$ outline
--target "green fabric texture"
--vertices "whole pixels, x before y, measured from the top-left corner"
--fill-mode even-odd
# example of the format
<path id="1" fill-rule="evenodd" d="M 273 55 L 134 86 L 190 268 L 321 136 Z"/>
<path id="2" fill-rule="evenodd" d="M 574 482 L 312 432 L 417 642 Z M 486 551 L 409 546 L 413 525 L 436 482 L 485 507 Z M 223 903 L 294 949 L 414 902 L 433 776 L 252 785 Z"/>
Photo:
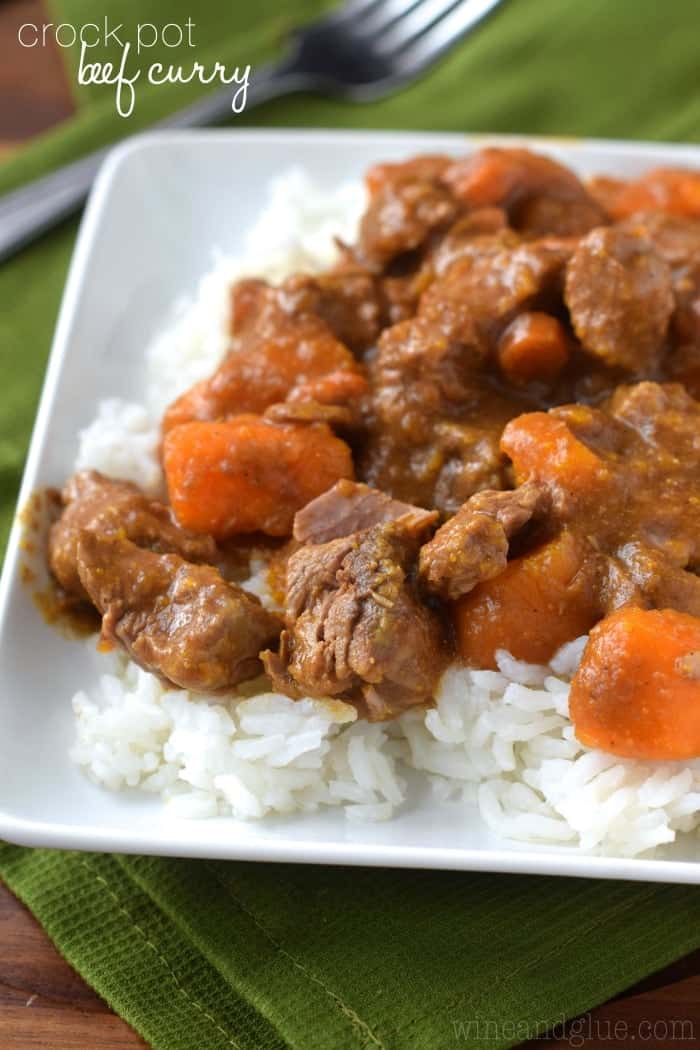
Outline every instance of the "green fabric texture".
<path id="1" fill-rule="evenodd" d="M 200 1048 L 321 1048 L 325 1050 L 509 1046 L 581 1012 L 698 944 L 700 896 L 685 888 L 565 879 L 230 863 L 21 850 L 0 846 L 0 872 L 33 910 L 70 963 L 155 1047 L 177 1050 Z"/>
<path id="2" fill-rule="evenodd" d="M 335 869 L 76 854 L 1 845 L 0 874 L 29 906 L 70 963 L 155 1047 L 170 1050 L 197 1048 L 413 1048 L 510 1046 L 598 1003 L 700 944 L 700 897 L 692 888 L 477 874 Z M 522 132 L 699 141 L 700 95 L 697 90 L 697 33 L 699 14 L 696 0 L 585 0 L 506 0 L 502 7 L 427 76 L 398 95 L 361 107 L 334 100 L 298 96 L 269 103 L 236 119 L 238 125 L 368 127 Z M 0 357 L 4 386 L 0 401 L 0 521 L 3 539 L 9 526 L 50 340 L 77 225 L 71 221 L 0 268 Z M 133 39 L 135 23 L 194 22 L 195 49 L 150 49 L 139 62 L 258 64 L 272 57 L 290 26 L 330 6 L 320 0 L 225 2 L 192 7 L 184 0 L 114 0 L 97 8 L 92 0 L 53 0 L 53 21 L 124 23 L 123 38 Z M 195 96 L 194 86 L 169 89 L 139 86 L 135 113 L 127 122 L 116 116 L 112 87 L 76 88 L 77 115 L 0 167 L 0 192 L 148 123 Z M 74 77 L 76 52 L 63 52 Z M 90 58 L 108 59 L 104 47 Z"/>

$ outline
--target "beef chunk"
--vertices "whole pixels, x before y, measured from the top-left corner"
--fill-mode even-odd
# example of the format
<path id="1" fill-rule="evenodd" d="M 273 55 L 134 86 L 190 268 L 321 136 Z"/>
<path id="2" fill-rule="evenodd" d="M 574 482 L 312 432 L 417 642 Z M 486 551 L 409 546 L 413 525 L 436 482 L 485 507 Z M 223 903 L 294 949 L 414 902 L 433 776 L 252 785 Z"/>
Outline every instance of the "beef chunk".
<path id="1" fill-rule="evenodd" d="M 433 232 L 446 227 L 455 219 L 458 209 L 457 204 L 447 188 L 435 181 L 408 176 L 386 182 L 372 197 L 360 225 L 358 249 L 361 260 L 380 268 L 401 254 L 420 248 Z"/>
<path id="2" fill-rule="evenodd" d="M 671 322 L 671 334 L 675 343 L 682 349 L 684 345 L 700 346 L 700 219 L 660 212 L 640 212 L 619 223 L 618 228 L 649 239 L 658 253 L 668 264 L 671 269 L 675 307 Z M 697 384 L 694 369 L 688 371 L 669 362 L 669 371 L 694 388 Z"/>
<path id="3" fill-rule="evenodd" d="M 86 529 L 104 534 L 122 533 L 138 546 L 160 553 L 175 553 L 192 562 L 218 565 L 221 555 L 214 540 L 210 536 L 197 535 L 178 526 L 173 520 L 170 509 L 158 501 L 149 498 L 133 483 L 110 479 L 95 471 L 90 470 L 76 474 L 65 485 L 62 492 L 64 510 L 58 521 L 51 528 L 49 538 L 49 566 L 58 583 L 70 594 L 80 598 L 87 598 L 79 577 L 77 551 L 79 534 Z"/>
<path id="4" fill-rule="evenodd" d="M 273 404 L 286 400 L 296 387 L 341 371 L 359 372 L 359 367 L 349 349 L 336 337 L 327 323 L 311 309 L 314 304 L 306 293 L 293 289 L 272 287 L 262 280 L 238 281 L 232 292 L 232 348 L 218 368 L 210 377 L 194 385 L 170 405 L 163 419 L 163 432 L 179 424 L 195 420 L 222 420 L 237 414 L 260 413 Z"/>
<path id="5" fill-rule="evenodd" d="M 528 482 L 515 491 L 483 491 L 476 494 L 447 522 L 438 530 L 433 539 L 422 547 L 420 554 L 420 575 L 430 590 L 444 598 L 454 600 L 467 593 L 478 583 L 499 574 L 506 566 L 510 540 L 534 518 L 544 516 L 550 508 L 548 489 L 535 482 Z"/>
<path id="6" fill-rule="evenodd" d="M 700 399 L 700 296 L 696 301 L 696 307 L 693 311 L 694 317 L 694 325 L 697 329 L 697 342 L 685 344 L 670 354 L 666 362 L 666 368 L 670 379 L 680 382 L 693 398 Z"/>
<path id="7" fill-rule="evenodd" d="M 493 341 L 520 309 L 529 309 L 541 299 L 558 295 L 563 269 L 574 248 L 568 240 L 549 238 L 513 246 L 500 235 L 482 239 L 474 243 L 473 250 L 463 253 L 453 261 L 441 276 L 437 277 L 421 298 L 418 312 L 438 327 L 444 336 L 470 343 L 477 339 Z"/>
<path id="8" fill-rule="evenodd" d="M 395 498 L 452 513 L 476 490 L 487 487 L 500 487 L 503 458 L 498 447 L 501 433 L 506 421 L 517 411 L 512 401 L 490 386 L 481 373 L 487 348 L 477 334 L 469 345 L 444 335 L 437 325 L 421 315 L 384 331 L 376 358 L 370 367 L 372 383 L 372 420 L 360 460 L 360 474 L 367 482 L 390 493 Z"/>
<path id="9" fill-rule="evenodd" d="M 438 181 L 451 163 L 450 157 L 443 154 L 421 154 L 403 161 L 395 162 L 381 162 L 371 166 L 365 174 L 365 183 L 369 192 L 373 197 L 384 187 L 398 185 L 409 180 Z"/>
<path id="10" fill-rule="evenodd" d="M 673 268 L 682 267 L 700 256 L 700 219 L 658 211 L 639 212 L 616 224 L 616 228 L 631 234 L 644 237 L 651 241 L 659 255 Z"/>
<path id="11" fill-rule="evenodd" d="M 576 196 L 572 198 L 562 198 L 545 194 L 537 196 L 532 196 L 514 209 L 511 216 L 512 225 L 524 235 L 535 237 L 554 235 L 561 237 L 577 237 L 585 234 L 606 220 L 598 204 L 586 194 Z"/>
<path id="12" fill-rule="evenodd" d="M 420 316 L 390 327 L 382 335 L 376 360 L 371 364 L 370 373 L 373 389 L 375 413 L 384 425 L 394 428 L 413 440 L 428 436 L 436 419 L 451 416 L 477 402 L 478 390 L 474 380 L 475 373 L 485 354 L 483 346 L 476 338 L 468 345 L 456 339 L 448 339 L 427 319 Z"/>
<path id="13" fill-rule="evenodd" d="M 264 663 L 277 687 L 293 695 L 336 696 L 354 702 L 371 721 L 385 719 L 429 699 L 448 659 L 439 616 L 419 598 L 413 576 L 418 550 L 432 519 L 430 515 L 409 513 L 396 520 L 317 545 L 306 545 L 290 557 L 287 569 L 287 602 L 286 625 L 279 654 L 264 654 Z"/>
<path id="14" fill-rule="evenodd" d="M 575 174 L 549 157 L 521 148 L 490 147 L 480 150 L 449 165 L 442 174 L 443 181 L 451 188 L 457 199 L 472 207 L 498 206 L 505 209 L 514 228 L 536 236 L 549 233 L 563 236 L 583 234 L 605 220 L 604 213 L 598 204 L 588 193 Z"/>
<path id="15" fill-rule="evenodd" d="M 508 228 L 506 212 L 499 208 L 484 208 L 468 212 L 460 217 L 448 230 L 428 257 L 428 263 L 433 273 L 439 275 L 445 272 L 454 261 L 464 255 L 474 256 L 492 248 L 515 248 L 522 240 L 516 233 Z"/>
<path id="16" fill-rule="evenodd" d="M 622 546 L 617 552 L 617 564 L 625 568 L 621 577 L 634 587 L 634 596 L 625 602 L 658 609 L 671 608 L 700 618 L 700 577 L 694 573 L 676 565 L 665 551 L 636 542 L 631 542 Z"/>
<path id="17" fill-rule="evenodd" d="M 281 287 L 288 307 L 293 304 L 297 313 L 303 304 L 305 311 L 317 314 L 328 326 L 338 339 L 355 353 L 360 354 L 376 342 L 382 327 L 383 299 L 377 277 L 354 262 L 342 262 L 334 270 L 313 276 L 298 274 L 287 279 Z"/>
<path id="18" fill-rule="evenodd" d="M 676 304 L 672 320 L 672 331 L 676 341 L 681 347 L 685 346 L 700 347 L 700 253 L 695 260 L 674 273 L 674 292 Z M 697 375 L 692 378 L 692 371 L 688 377 L 692 386 L 697 385 Z"/>
<path id="19" fill-rule="evenodd" d="M 285 401 L 274 404 L 265 410 L 264 417 L 278 423 L 323 423 L 340 430 L 352 430 L 362 426 L 368 389 L 367 381 L 361 373 L 348 370 L 338 370 L 308 381 L 299 383 L 293 388 Z"/>
<path id="20" fill-rule="evenodd" d="M 700 455 L 700 403 L 688 394 L 681 384 L 642 382 L 632 385 L 623 385 L 616 388 L 608 403 L 611 415 L 636 431 L 657 457 L 667 457 L 667 470 L 684 469 L 697 472 Z M 658 465 L 663 471 L 663 461 Z"/>
<path id="21" fill-rule="evenodd" d="M 108 642 L 120 642 L 137 663 L 177 686 L 207 693 L 224 692 L 260 672 L 259 651 L 277 640 L 281 624 L 277 618 L 237 585 L 228 582 L 211 566 L 191 564 L 176 554 L 161 554 L 140 548 L 122 535 L 81 530 L 77 543 L 78 568 L 82 586 L 103 617 L 102 636 Z"/>
<path id="22" fill-rule="evenodd" d="M 438 522 L 437 512 L 423 511 L 406 503 L 393 499 L 385 493 L 362 484 L 343 479 L 323 494 L 312 501 L 295 515 L 293 536 L 295 540 L 302 543 L 324 544 L 333 539 L 359 532 L 376 525 L 393 521 L 408 513 L 413 513 L 418 521 L 423 514 L 426 524 Z"/>
<path id="23" fill-rule="evenodd" d="M 582 239 L 567 267 L 565 287 L 565 297 L 575 332 L 587 351 L 607 364 L 634 373 L 644 372 L 657 361 L 662 350 L 674 304 L 671 275 L 668 265 L 646 237 L 610 227 L 596 229 Z"/>

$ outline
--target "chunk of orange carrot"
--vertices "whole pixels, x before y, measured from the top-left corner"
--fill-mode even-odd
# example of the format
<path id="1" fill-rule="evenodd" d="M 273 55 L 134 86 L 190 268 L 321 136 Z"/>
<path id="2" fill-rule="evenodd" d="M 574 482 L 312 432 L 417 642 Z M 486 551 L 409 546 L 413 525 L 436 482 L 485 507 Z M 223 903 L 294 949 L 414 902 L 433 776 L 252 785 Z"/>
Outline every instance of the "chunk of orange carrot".
<path id="1" fill-rule="evenodd" d="M 619 192 L 609 206 L 610 213 L 613 218 L 620 219 L 641 211 L 658 210 L 691 217 L 700 216 L 700 173 L 695 171 L 669 168 L 660 168 L 649 172 L 638 180 L 626 184 Z"/>
<path id="2" fill-rule="evenodd" d="M 568 339 L 563 325 L 554 317 L 542 312 L 524 312 L 517 316 L 508 326 L 499 339 L 497 357 L 500 368 L 506 378 L 516 384 L 527 383 L 535 380 L 550 382 L 556 378 L 565 366 L 569 356 Z"/>
<path id="3" fill-rule="evenodd" d="M 610 479 L 610 471 L 605 461 L 578 439 L 565 421 L 551 413 L 543 412 L 534 412 L 521 415 L 510 421 L 504 429 L 501 441 L 501 449 L 512 459 L 516 480 L 520 483 L 530 478 L 546 482 L 553 482 L 572 491 L 587 491 Z"/>
<path id="4" fill-rule="evenodd" d="M 651 760 L 678 760 L 700 757 L 700 619 L 675 610 L 647 610 L 627 605 L 607 617 L 593 629 L 570 692 L 570 713 L 577 737 L 585 746 L 596 747 L 620 756 Z"/>
<path id="5" fill-rule="evenodd" d="M 443 174 L 443 178 L 457 198 L 472 207 L 502 206 L 507 208 L 515 200 L 542 194 L 563 195 L 568 199 L 584 194 L 583 187 L 574 173 L 547 156 L 519 148 L 487 147 L 452 163 Z"/>
<path id="6" fill-rule="evenodd" d="M 324 424 L 274 424 L 255 415 L 241 415 L 223 423 L 195 422 L 181 424 L 168 431 L 163 441 L 163 461 L 170 503 L 179 523 L 195 532 L 212 534 L 217 540 L 239 533 L 259 531 L 275 536 L 290 535 L 295 512 L 340 479 L 354 477 L 350 448 Z"/>
<path id="7" fill-rule="evenodd" d="M 517 659 L 535 663 L 546 663 L 561 645 L 587 632 L 598 617 L 591 576 L 584 566 L 584 553 L 571 533 L 565 530 L 554 539 L 523 556 L 513 559 L 499 575 L 478 585 L 469 593 L 455 602 L 453 607 L 458 654 L 468 665 L 483 668 L 495 668 L 495 650 L 504 649 Z"/>

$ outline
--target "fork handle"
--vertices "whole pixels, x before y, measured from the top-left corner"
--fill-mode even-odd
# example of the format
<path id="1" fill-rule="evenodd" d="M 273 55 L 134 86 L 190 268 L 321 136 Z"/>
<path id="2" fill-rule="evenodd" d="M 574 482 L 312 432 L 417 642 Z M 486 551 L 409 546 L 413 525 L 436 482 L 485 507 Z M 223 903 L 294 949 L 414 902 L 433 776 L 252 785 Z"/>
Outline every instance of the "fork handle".
<path id="1" fill-rule="evenodd" d="M 0 197 L 0 261 L 5 259 L 78 210 L 83 205 L 99 168 L 112 147 L 108 146 L 97 150 L 17 189 Z M 262 67 L 248 85 L 246 108 L 280 96 L 313 87 L 312 79 L 298 68 L 293 56 L 277 64 Z M 153 126 L 158 129 L 181 129 L 204 126 L 222 121 L 232 113 L 232 97 L 238 88 L 235 83 L 195 101 L 189 106 L 163 119 Z"/>

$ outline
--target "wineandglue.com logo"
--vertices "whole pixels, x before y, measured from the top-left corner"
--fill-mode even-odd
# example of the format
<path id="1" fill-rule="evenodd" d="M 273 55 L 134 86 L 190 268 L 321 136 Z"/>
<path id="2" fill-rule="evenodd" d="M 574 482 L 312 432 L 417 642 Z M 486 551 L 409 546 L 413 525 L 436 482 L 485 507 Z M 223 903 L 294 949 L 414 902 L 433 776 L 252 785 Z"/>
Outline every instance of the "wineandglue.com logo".
<path id="1" fill-rule="evenodd" d="M 141 80 L 155 86 L 171 84 L 186 84 L 196 81 L 204 85 L 233 85 L 231 107 L 233 113 L 241 113 L 246 106 L 250 67 L 228 69 L 224 63 L 217 61 L 208 67 L 196 60 L 186 65 L 157 61 L 147 63 L 149 51 L 156 46 L 174 49 L 197 47 L 194 35 L 195 25 L 190 18 L 184 23 L 170 23 L 160 26 L 150 23 L 139 23 L 128 33 L 123 23 L 111 26 L 106 15 L 103 22 L 74 25 L 70 23 L 24 23 L 18 30 L 18 43 L 25 48 L 41 48 L 55 44 L 61 48 L 80 47 L 77 78 L 80 85 L 109 85 L 114 87 L 116 110 L 121 117 L 128 118 L 134 110 L 136 102 L 136 86 Z M 94 52 L 96 48 L 114 46 L 121 50 L 119 61 L 97 61 Z"/>

